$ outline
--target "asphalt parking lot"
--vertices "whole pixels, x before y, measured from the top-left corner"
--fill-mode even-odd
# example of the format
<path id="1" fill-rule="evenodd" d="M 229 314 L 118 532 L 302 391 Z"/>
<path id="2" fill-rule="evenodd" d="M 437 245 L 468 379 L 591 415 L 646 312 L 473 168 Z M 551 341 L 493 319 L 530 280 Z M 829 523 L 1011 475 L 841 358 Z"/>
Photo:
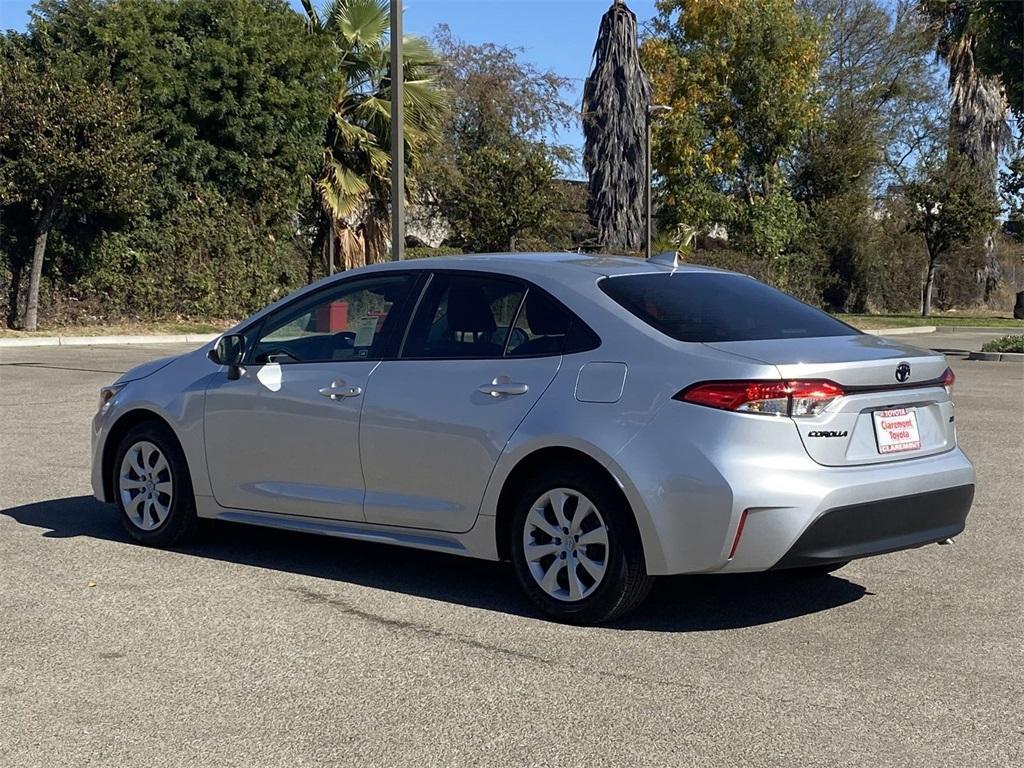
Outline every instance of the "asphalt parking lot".
<path id="1" fill-rule="evenodd" d="M 308 766 L 312 765 L 1016 766 L 1024 761 L 1024 366 L 967 361 L 955 353 L 981 344 L 974 335 L 935 334 L 901 340 L 951 350 L 960 441 L 978 469 L 977 494 L 966 532 L 955 542 L 858 562 L 817 582 L 776 575 L 663 578 L 641 611 L 615 626 L 580 629 L 543 621 L 530 609 L 506 566 L 358 543 L 220 524 L 208 526 L 203 540 L 180 551 L 158 551 L 129 544 L 112 508 L 91 499 L 88 478 L 88 428 L 98 388 L 138 362 L 184 350 L 170 347 L 0 349 L 0 766 Z"/>

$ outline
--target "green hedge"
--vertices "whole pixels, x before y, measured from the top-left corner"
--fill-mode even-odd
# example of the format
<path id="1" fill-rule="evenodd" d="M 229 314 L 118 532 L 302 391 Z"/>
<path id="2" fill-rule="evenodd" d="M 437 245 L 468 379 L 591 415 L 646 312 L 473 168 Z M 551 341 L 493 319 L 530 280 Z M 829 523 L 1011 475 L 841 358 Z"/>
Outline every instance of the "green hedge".
<path id="1" fill-rule="evenodd" d="M 416 259 L 442 256 L 463 255 L 463 250 L 459 248 L 447 247 L 438 247 L 434 248 L 428 247 L 412 247 L 405 249 L 405 258 L 410 259 Z"/>
<path id="2" fill-rule="evenodd" d="M 986 342 L 982 347 L 982 351 L 987 352 L 995 352 L 1024 353 L 1024 334 L 1018 335 L 1009 335 Z"/>

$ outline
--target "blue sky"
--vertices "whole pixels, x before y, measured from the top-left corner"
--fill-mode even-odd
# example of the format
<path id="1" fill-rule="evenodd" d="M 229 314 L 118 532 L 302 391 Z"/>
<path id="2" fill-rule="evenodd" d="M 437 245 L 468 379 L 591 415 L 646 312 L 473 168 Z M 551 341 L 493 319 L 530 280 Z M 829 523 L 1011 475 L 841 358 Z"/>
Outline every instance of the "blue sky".
<path id="1" fill-rule="evenodd" d="M 472 43 L 492 42 L 522 48 L 524 59 L 573 80 L 573 91 L 565 93 L 567 100 L 578 105 L 583 80 L 589 72 L 590 58 L 601 14 L 611 5 L 611 0 L 405 0 L 405 32 L 428 36 L 439 23 L 447 23 L 456 37 Z M 0 0 L 0 29 L 23 29 L 28 19 L 28 11 L 34 0 Z M 655 0 L 628 0 L 641 23 L 655 16 Z M 560 137 L 564 141 L 578 147 L 582 147 L 582 136 L 577 129 Z M 294 6 L 300 7 L 298 0 L 289 0 Z"/>

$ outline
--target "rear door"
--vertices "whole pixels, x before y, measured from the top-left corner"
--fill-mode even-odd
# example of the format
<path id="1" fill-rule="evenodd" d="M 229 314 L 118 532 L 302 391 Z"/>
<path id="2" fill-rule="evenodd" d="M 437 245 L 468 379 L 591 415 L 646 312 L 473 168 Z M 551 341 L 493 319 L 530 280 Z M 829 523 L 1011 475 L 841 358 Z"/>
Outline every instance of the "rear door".
<path id="1" fill-rule="evenodd" d="M 571 315 L 543 294 L 518 281 L 490 275 L 437 272 L 422 294 L 398 359 L 384 361 L 373 373 L 363 408 L 360 442 L 366 487 L 364 513 L 368 522 L 454 532 L 466 531 L 473 527 L 489 477 L 509 438 L 552 381 L 559 366 Z M 528 290 L 534 290 L 534 299 L 527 301 Z"/>

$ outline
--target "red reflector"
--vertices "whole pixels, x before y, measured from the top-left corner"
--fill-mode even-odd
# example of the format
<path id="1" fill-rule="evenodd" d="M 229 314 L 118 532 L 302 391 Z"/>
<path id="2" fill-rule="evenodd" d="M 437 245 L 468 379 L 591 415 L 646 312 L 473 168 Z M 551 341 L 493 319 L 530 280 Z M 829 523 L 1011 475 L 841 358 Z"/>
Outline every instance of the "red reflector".
<path id="1" fill-rule="evenodd" d="M 732 546 L 729 553 L 728 558 L 732 559 L 736 551 L 742 534 L 749 510 L 744 510 L 741 515 Z"/>
<path id="2" fill-rule="evenodd" d="M 947 388 L 947 390 L 952 388 L 955 382 L 955 376 L 951 368 L 947 368 L 943 375 L 943 386 Z"/>

